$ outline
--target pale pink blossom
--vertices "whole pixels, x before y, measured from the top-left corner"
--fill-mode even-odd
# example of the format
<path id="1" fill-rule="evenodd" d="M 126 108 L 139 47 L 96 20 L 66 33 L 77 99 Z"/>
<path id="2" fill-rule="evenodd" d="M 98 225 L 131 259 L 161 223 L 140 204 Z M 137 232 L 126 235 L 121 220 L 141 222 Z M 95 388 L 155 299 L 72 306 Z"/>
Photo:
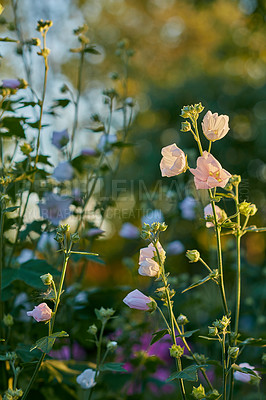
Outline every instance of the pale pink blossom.
<path id="1" fill-rule="evenodd" d="M 158 275 L 160 268 L 159 264 L 154 260 L 153 261 L 153 257 L 157 255 L 156 250 L 152 243 L 150 243 L 148 247 L 140 249 L 139 266 L 139 267 L 138 271 L 140 275 L 145 276 L 153 277 L 157 275 Z M 163 258 L 165 256 L 165 252 L 162 247 L 160 243 L 158 242 L 157 246 L 160 254 Z"/>
<path id="2" fill-rule="evenodd" d="M 219 115 L 216 113 L 212 114 L 212 112 L 208 111 L 203 118 L 202 127 L 203 132 L 207 139 L 211 141 L 215 141 L 220 139 L 222 138 L 228 133 L 229 129 L 228 122 L 229 124 L 229 117 L 226 115 Z"/>
<path id="3" fill-rule="evenodd" d="M 202 156 L 198 157 L 197 162 L 197 168 L 195 169 L 190 168 L 190 172 L 194 175 L 194 179 L 195 185 L 197 190 L 202 189 L 210 189 L 216 187 L 224 187 L 227 183 L 231 175 L 229 172 L 222 168 L 221 164 L 209 153 L 206 151 L 204 151 Z"/>
<path id="4" fill-rule="evenodd" d="M 177 147 L 175 143 L 173 144 L 162 148 L 161 153 L 163 157 L 160 163 L 160 167 L 163 178 L 165 176 L 170 177 L 178 175 L 184 172 L 185 172 L 187 165 L 186 157 L 184 153 L 181 149 Z"/>
<path id="5" fill-rule="evenodd" d="M 148 297 L 141 292 L 137 289 L 128 294 L 123 300 L 123 302 L 131 308 L 144 311 L 148 311 L 150 309 L 148 305 L 150 303 L 153 301 L 150 297 Z"/>
<path id="6" fill-rule="evenodd" d="M 90 389 L 96 385 L 95 379 L 96 373 L 97 372 L 91 369 L 85 369 L 76 379 L 77 383 L 84 389 Z"/>
<path id="7" fill-rule="evenodd" d="M 227 216 L 224 210 L 223 210 L 219 207 L 216 205 L 215 204 L 215 208 L 217 219 L 218 222 L 222 222 L 221 221 L 226 219 L 227 217 Z M 204 217 L 206 220 L 208 215 L 212 217 L 213 217 L 213 211 L 212 206 L 213 205 L 209 204 L 204 208 Z M 215 225 L 211 222 L 206 222 L 206 226 L 207 228 L 212 227 Z"/>
<path id="8" fill-rule="evenodd" d="M 13 89 L 17 89 L 19 88 L 21 84 L 20 80 L 16 79 L 4 79 L 2 82 L 2 87 L 5 88 Z"/>
<path id="9" fill-rule="evenodd" d="M 27 314 L 28 316 L 32 316 L 37 322 L 41 322 L 50 320 L 51 319 L 52 311 L 48 306 L 46 303 L 42 303 L 37 306 L 36 305 L 32 311 L 28 311 Z"/>
<path id="10" fill-rule="evenodd" d="M 252 375 L 244 373 L 239 371 L 235 371 L 234 374 L 234 378 L 239 381 L 244 382 L 248 382 L 252 379 Z M 240 366 L 238 367 L 243 368 L 247 368 L 253 370 L 256 374 L 257 372 L 256 370 L 255 372 L 255 367 L 250 365 L 249 363 L 242 363 L 238 365 Z"/>

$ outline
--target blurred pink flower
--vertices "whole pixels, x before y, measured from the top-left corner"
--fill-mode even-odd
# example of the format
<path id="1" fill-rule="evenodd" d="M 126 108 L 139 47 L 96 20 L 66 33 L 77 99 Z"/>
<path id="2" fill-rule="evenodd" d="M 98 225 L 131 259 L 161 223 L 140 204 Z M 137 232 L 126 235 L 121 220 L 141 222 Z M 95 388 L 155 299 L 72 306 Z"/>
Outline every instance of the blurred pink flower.
<path id="1" fill-rule="evenodd" d="M 186 159 L 186 157 L 184 153 L 181 149 L 177 147 L 175 143 L 173 144 L 162 148 L 161 153 L 163 157 L 160 163 L 160 167 L 163 178 L 165 176 L 170 177 L 178 175 L 184 172 L 185 172 L 187 164 Z"/>
<path id="2" fill-rule="evenodd" d="M 195 169 L 190 168 L 190 172 L 194 175 L 194 179 L 195 185 L 197 190 L 202 189 L 210 189 L 216 187 L 224 187 L 227 183 L 231 175 L 229 172 L 222 168 L 221 164 L 209 153 L 206 151 L 204 151 L 202 156 L 198 157 L 197 162 L 197 168 Z"/>
<path id="3" fill-rule="evenodd" d="M 74 170 L 72 166 L 69 162 L 65 161 L 67 162 L 62 162 L 58 164 L 56 168 L 55 167 L 54 172 L 52 175 L 53 178 L 60 182 L 61 182 L 72 179 L 74 175 Z"/>
<path id="4" fill-rule="evenodd" d="M 215 204 L 215 209 L 217 217 L 218 222 L 227 218 L 227 216 L 224 210 L 223 210 L 216 205 Z M 204 218 L 206 219 L 208 215 L 212 217 L 213 217 L 213 211 L 212 206 L 213 205 L 209 204 L 204 208 Z M 212 227 L 215 225 L 211 222 L 206 222 L 206 226 L 207 228 Z"/>
<path id="5" fill-rule="evenodd" d="M 120 236 L 127 239 L 135 239 L 139 238 L 140 234 L 138 228 L 132 224 L 128 222 L 127 222 L 123 224 L 121 229 L 119 233 L 119 237 Z"/>
<path id="6" fill-rule="evenodd" d="M 52 144 L 59 149 L 60 149 L 65 146 L 68 142 L 69 140 L 69 136 L 68 131 L 66 128 L 65 130 L 59 131 L 53 131 L 52 138 Z"/>
<path id="7" fill-rule="evenodd" d="M 234 374 L 234 378 L 239 381 L 244 382 L 248 382 L 252 379 L 251 377 L 252 375 L 244 373 L 239 371 L 235 371 Z M 252 370 L 256 373 L 258 374 L 256 370 L 255 372 L 255 367 L 250 365 L 249 363 L 242 363 L 238 365 L 240 366 L 238 367 L 243 368 L 247 368 Z"/>
<path id="8" fill-rule="evenodd" d="M 47 193 L 45 196 L 45 202 L 39 203 L 40 213 L 41 217 L 50 220 L 54 225 L 58 225 L 60 221 L 65 219 L 71 215 L 70 209 L 69 209 L 71 202 L 72 204 L 72 199 L 68 197 L 64 196 L 60 196 L 56 194 L 52 193 Z"/>
<path id="9" fill-rule="evenodd" d="M 202 126 L 203 132 L 207 139 L 211 141 L 215 141 L 220 139 L 222 138 L 228 133 L 229 129 L 228 122 L 229 124 L 229 117 L 226 115 L 220 115 L 220 116 L 216 113 L 212 114 L 212 112 L 208 111 L 205 115 L 203 119 Z"/>
<path id="10" fill-rule="evenodd" d="M 2 81 L 2 87 L 12 89 L 17 89 L 19 88 L 21 84 L 20 80 L 16 79 L 5 79 L 3 80 Z"/>
<path id="11" fill-rule="evenodd" d="M 37 322 L 47 321 L 51 319 L 52 311 L 48 306 L 46 303 L 42 303 L 37 306 L 36 305 L 32 311 L 28 311 L 27 314 L 28 316 L 32 316 Z"/>
<path id="12" fill-rule="evenodd" d="M 148 304 L 152 302 L 152 300 L 151 298 L 146 296 L 141 292 L 137 289 L 128 294 L 123 300 L 123 302 L 131 308 L 144 311 L 148 311 L 150 309 L 148 305 Z"/>
<path id="13" fill-rule="evenodd" d="M 140 275 L 145 276 L 153 277 L 157 275 L 160 269 L 160 267 L 158 263 L 152 258 L 156 256 L 156 250 L 152 243 L 150 243 L 148 247 L 140 249 L 139 266 L 139 267 L 138 271 Z M 165 252 L 162 247 L 160 243 L 158 241 L 158 248 L 159 252 L 163 257 L 165 256 Z"/>

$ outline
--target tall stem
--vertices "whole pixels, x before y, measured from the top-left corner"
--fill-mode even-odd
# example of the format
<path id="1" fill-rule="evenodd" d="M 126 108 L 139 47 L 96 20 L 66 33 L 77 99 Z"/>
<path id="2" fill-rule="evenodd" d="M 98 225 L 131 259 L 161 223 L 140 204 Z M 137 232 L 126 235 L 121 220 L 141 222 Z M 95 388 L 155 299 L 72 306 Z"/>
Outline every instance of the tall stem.
<path id="1" fill-rule="evenodd" d="M 4 305 L 2 301 L 2 280 L 3 260 L 3 235 L 4 215 L 4 202 L 3 199 L 0 203 L 0 321 L 4 320 L 3 319 L 4 311 Z M 2 336 L 2 326 L 0 329 L 0 339 Z"/>
<path id="2" fill-rule="evenodd" d="M 240 217 L 240 213 L 238 213 L 237 218 L 237 230 L 236 239 L 237 261 L 237 269 L 236 284 L 237 282 L 236 291 L 236 300 L 235 319 L 235 333 L 237 336 L 239 324 L 240 303 L 241 293 L 241 234 Z M 238 188 L 238 186 L 237 185 L 236 188 L 236 206 L 238 212 L 239 197 Z"/>
<path id="3" fill-rule="evenodd" d="M 222 351 L 223 369 L 223 399 L 226 400 L 226 392 L 227 386 L 226 388 L 227 378 L 227 372 L 226 359 L 225 342 L 225 333 L 223 333 L 222 343 Z"/>

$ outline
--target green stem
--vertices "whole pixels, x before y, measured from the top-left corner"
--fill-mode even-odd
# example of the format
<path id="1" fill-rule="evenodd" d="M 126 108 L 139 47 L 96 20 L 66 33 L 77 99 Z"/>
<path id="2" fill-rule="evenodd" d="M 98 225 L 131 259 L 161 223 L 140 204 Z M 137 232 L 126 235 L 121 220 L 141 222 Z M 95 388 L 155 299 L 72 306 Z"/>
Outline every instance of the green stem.
<path id="1" fill-rule="evenodd" d="M 199 260 L 207 269 L 210 273 L 213 273 L 213 271 L 208 265 L 202 258 L 199 258 Z"/>
<path id="2" fill-rule="evenodd" d="M 227 374 L 226 359 L 225 342 L 225 335 L 223 332 L 222 345 L 222 352 L 223 370 L 223 399 L 226 400 L 226 392 Z"/>
<path id="3" fill-rule="evenodd" d="M 203 151 L 199 135 L 197 123 L 197 119 L 193 120 L 195 121 L 192 121 L 194 129 L 195 129 L 196 137 L 197 137 L 197 141 L 199 149 L 201 155 L 202 157 Z"/>
<path id="4" fill-rule="evenodd" d="M 40 368 L 41 368 L 42 362 L 43 362 L 46 355 L 46 353 L 43 353 L 38 362 L 35 369 L 30 381 L 27 387 L 24 392 L 22 397 L 21 400 L 25 400 L 26 399 L 29 392 L 35 380 Z"/>
<path id="5" fill-rule="evenodd" d="M 99 339 L 96 344 L 97 346 L 96 366 L 95 382 L 98 376 L 101 363 L 101 351 L 103 336 L 104 331 L 106 323 L 107 322 L 102 322 L 101 330 L 100 332 Z M 91 399 L 94 389 L 94 386 L 93 386 L 90 391 L 90 393 L 88 399 L 89 400 Z M 106 352 L 105 354 L 102 361 L 102 363 L 107 354 Z"/>
<path id="6" fill-rule="evenodd" d="M 2 299 L 2 271 L 4 266 L 3 259 L 3 237 L 4 217 L 4 213 L 3 211 L 5 207 L 5 204 L 3 200 L 0 203 L 0 321 L 4 320 L 3 319 L 4 311 L 4 305 Z M 0 338 L 3 337 L 2 327 L 0 323 Z"/>
<path id="7" fill-rule="evenodd" d="M 212 141 L 209 141 L 208 153 L 212 152 L 211 151 Z"/>

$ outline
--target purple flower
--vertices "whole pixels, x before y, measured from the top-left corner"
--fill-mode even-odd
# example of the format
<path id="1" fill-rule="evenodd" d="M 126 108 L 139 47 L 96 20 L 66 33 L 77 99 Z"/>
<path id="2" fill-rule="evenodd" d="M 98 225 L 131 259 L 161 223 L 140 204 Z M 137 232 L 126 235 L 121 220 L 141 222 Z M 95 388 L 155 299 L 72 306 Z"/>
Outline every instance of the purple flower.
<path id="1" fill-rule="evenodd" d="M 52 357 L 61 360 L 70 360 L 71 358 L 71 353 L 73 358 L 73 359 L 77 361 L 82 360 L 80 361 L 86 360 L 87 356 L 85 349 L 78 344 L 80 343 L 74 342 L 72 346 L 72 349 L 69 345 L 65 345 L 60 348 L 61 349 L 55 350 L 53 350 L 48 354 Z"/>
<path id="2" fill-rule="evenodd" d="M 69 208 L 71 203 L 72 203 L 72 199 L 68 197 L 64 196 L 60 196 L 56 194 L 52 193 L 49 193 L 45 195 L 45 202 L 41 203 L 39 203 L 40 213 L 40 214 L 42 218 L 50 220 L 54 225 L 58 225 L 60 221 L 65 219 L 69 217 L 71 214 L 71 212 Z"/>
<path id="3" fill-rule="evenodd" d="M 68 130 L 66 129 L 62 131 L 53 131 L 52 138 L 52 144 L 59 149 L 60 149 L 65 146 L 68 142 L 69 141 L 69 137 Z"/>
<path id="4" fill-rule="evenodd" d="M 150 225 L 155 222 L 160 222 L 160 223 L 164 222 L 164 218 L 162 213 L 161 210 L 156 209 L 145 215 L 141 218 L 142 225 L 145 223 Z"/>
<path id="5" fill-rule="evenodd" d="M 97 155 L 97 151 L 91 148 L 86 148 L 81 151 L 81 155 L 86 156 L 92 156 L 92 157 Z"/>
<path id="6" fill-rule="evenodd" d="M 69 162 L 62 162 L 58 164 L 58 165 L 54 170 L 52 177 L 58 181 L 61 182 L 72 179 L 74 175 L 74 170 L 72 166 Z"/>
<path id="7" fill-rule="evenodd" d="M 184 219 L 191 220 L 195 219 L 195 207 L 197 202 L 196 201 L 193 197 L 189 196 L 188 196 L 179 204 L 179 208 L 180 206 L 182 216 Z"/>
<path id="8" fill-rule="evenodd" d="M 92 228 L 88 230 L 86 234 L 87 237 L 92 237 L 100 235 L 104 233 L 105 231 L 102 230 L 98 228 Z"/>
<path id="9" fill-rule="evenodd" d="M 50 252 L 57 251 L 59 247 L 59 244 L 54 240 L 55 234 L 53 233 L 43 232 L 40 237 L 38 241 L 37 248 L 38 251 L 43 252 Z"/>
<path id="10" fill-rule="evenodd" d="M 16 79 L 6 79 L 2 81 L 2 87 L 5 88 L 13 89 L 17 89 L 19 88 L 21 84 L 20 80 Z"/>
<path id="11" fill-rule="evenodd" d="M 176 241 L 170 242 L 167 246 L 166 251 L 168 255 L 176 255 L 180 254 L 185 251 L 184 245 L 178 240 L 174 240 Z"/>
<path id="12" fill-rule="evenodd" d="M 128 222 L 123 224 L 121 229 L 119 233 L 120 236 L 127 239 L 136 239 L 140 236 L 138 228 L 132 224 Z"/>

